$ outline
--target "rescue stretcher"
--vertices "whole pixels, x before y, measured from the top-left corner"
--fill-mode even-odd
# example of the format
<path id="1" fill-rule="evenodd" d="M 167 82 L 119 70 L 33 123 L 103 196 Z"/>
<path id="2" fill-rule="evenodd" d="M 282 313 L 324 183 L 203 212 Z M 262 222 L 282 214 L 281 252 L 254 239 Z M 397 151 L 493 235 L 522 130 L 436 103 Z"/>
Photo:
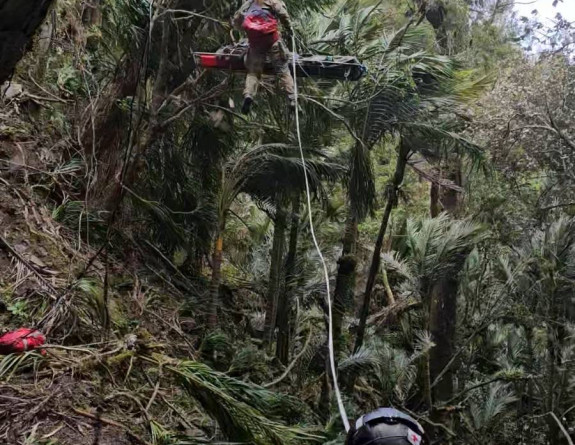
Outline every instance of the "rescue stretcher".
<path id="1" fill-rule="evenodd" d="M 316 77 L 324 79 L 329 79 L 345 81 L 359 81 L 367 72 L 367 68 L 356 57 L 350 56 L 296 55 L 296 75 L 299 77 Z M 195 54 L 197 64 L 202 67 L 208 69 L 215 69 L 231 71 L 246 72 L 245 59 L 248 49 L 247 42 L 223 47 L 215 53 L 210 53 L 200 52 Z M 267 60 L 264 69 L 264 74 L 273 75 L 275 72 L 272 64 Z M 291 62 L 289 69 L 293 71 Z"/>

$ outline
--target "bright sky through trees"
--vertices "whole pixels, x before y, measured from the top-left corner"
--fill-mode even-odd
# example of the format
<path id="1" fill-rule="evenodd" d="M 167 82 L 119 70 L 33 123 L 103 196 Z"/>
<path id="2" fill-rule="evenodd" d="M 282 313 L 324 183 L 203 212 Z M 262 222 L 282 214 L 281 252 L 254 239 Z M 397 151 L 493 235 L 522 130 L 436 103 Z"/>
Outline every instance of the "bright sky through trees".
<path id="1" fill-rule="evenodd" d="M 575 21 L 575 0 L 563 0 L 563 2 L 559 1 L 556 7 L 553 6 L 553 0 L 520 0 L 516 2 L 515 9 L 519 16 L 530 16 L 532 11 L 536 9 L 540 18 L 543 19 L 550 20 L 554 19 L 557 13 L 561 13 L 564 18 L 571 21 Z"/>

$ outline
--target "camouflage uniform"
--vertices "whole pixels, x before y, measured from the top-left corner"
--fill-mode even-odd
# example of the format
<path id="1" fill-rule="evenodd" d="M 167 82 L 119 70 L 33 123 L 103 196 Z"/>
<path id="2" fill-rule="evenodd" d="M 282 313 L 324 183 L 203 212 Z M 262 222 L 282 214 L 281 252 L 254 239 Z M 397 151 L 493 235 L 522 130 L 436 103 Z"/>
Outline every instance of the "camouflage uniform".
<path id="1" fill-rule="evenodd" d="M 262 74 L 266 58 L 269 54 L 270 59 L 279 78 L 282 87 L 288 95 L 291 101 L 294 97 L 294 82 L 289 69 L 289 61 L 288 52 L 281 38 L 271 46 L 271 48 L 249 48 L 245 64 L 248 72 L 245 85 L 244 93 L 244 97 L 252 98 L 256 96 L 260 78 Z M 285 30 L 291 30 L 290 18 L 284 3 L 280 0 L 264 0 L 259 3 L 263 8 L 272 11 L 282 24 Z M 241 30 L 244 18 L 244 14 L 255 0 L 250 0 L 245 2 L 235 15 L 233 21 L 235 29 L 236 28 Z"/>

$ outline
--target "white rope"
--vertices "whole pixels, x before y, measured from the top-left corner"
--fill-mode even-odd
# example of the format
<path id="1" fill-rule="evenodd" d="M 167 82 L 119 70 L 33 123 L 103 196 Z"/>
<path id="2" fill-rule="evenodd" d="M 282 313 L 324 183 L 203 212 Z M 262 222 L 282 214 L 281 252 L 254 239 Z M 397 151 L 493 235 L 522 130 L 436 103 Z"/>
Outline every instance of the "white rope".
<path id="1" fill-rule="evenodd" d="M 311 202 L 311 196 L 305 158 L 302 144 L 299 119 L 298 94 L 298 90 L 296 70 L 296 58 L 295 56 L 296 44 L 294 35 L 292 33 L 292 58 L 294 85 L 295 113 L 296 128 L 298 141 L 305 181 L 309 220 L 311 233 L 314 244 L 323 267 L 324 277 L 326 289 L 326 298 L 328 309 L 328 340 L 329 358 L 334 390 L 336 395 L 340 415 L 344 425 L 346 432 L 350 430 L 350 425 L 344 405 L 339 387 L 335 363 L 335 358 L 333 338 L 333 321 L 331 295 L 329 280 L 329 275 L 327 265 L 318 243 L 315 233 L 313 221 Z"/>

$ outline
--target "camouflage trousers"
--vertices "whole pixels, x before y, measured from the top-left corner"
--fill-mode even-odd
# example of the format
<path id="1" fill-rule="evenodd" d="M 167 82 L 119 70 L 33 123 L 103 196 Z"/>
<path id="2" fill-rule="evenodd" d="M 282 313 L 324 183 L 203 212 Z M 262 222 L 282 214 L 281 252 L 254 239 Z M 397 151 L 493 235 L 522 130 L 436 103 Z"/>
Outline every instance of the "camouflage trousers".
<path id="1" fill-rule="evenodd" d="M 245 63 L 248 74 L 247 74 L 244 92 L 244 97 L 249 97 L 253 98 L 256 96 L 261 76 L 263 72 L 266 59 L 269 56 L 282 87 L 290 99 L 294 99 L 294 82 L 289 69 L 288 52 L 281 39 L 273 44 L 271 48 L 250 48 L 247 54 Z"/>

